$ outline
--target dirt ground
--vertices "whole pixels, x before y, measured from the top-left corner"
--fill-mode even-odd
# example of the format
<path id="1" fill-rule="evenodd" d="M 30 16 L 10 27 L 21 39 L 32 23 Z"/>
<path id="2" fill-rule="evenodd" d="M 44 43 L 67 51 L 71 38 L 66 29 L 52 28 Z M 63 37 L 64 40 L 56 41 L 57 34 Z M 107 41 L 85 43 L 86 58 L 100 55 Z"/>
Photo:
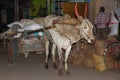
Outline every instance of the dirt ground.
<path id="1" fill-rule="evenodd" d="M 108 71 L 100 72 L 96 71 L 95 69 L 82 67 L 74 65 L 70 63 L 69 62 L 69 67 L 71 74 L 71 76 L 68 76 L 60 77 L 57 75 L 58 71 L 58 70 L 53 69 L 52 64 L 51 66 L 51 62 L 49 65 L 50 65 L 48 70 L 44 68 L 44 54 L 37 54 L 33 53 L 29 54 L 28 58 L 26 60 L 23 55 L 19 55 L 19 61 L 15 64 L 17 65 L 10 65 L 10 64 L 7 58 L 7 54 L 5 53 L 0 53 L 0 80 L 120 80 L 120 73 L 116 73 Z"/>

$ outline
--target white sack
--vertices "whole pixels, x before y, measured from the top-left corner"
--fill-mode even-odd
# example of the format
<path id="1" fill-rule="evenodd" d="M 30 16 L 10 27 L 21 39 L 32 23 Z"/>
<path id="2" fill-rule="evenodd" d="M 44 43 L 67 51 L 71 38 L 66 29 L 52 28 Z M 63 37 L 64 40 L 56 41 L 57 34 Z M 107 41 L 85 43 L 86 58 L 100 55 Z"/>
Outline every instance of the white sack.
<path id="1" fill-rule="evenodd" d="M 111 31 L 109 35 L 109 36 L 118 35 L 118 27 L 119 25 L 117 20 L 114 15 L 113 11 L 111 11 L 111 20 L 109 24 L 109 27 Z"/>

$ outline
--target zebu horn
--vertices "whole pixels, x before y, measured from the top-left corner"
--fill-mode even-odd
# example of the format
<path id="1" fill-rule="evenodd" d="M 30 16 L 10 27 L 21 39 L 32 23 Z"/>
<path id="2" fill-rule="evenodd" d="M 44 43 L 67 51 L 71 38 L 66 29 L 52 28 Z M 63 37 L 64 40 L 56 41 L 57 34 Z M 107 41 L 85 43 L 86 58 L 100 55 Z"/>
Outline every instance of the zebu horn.
<path id="1" fill-rule="evenodd" d="M 78 10 L 78 3 L 76 3 L 75 6 L 75 13 L 78 19 L 81 19 L 79 20 L 83 19 L 83 17 L 79 15 Z"/>
<path id="2" fill-rule="evenodd" d="M 87 17 L 87 13 L 88 7 L 87 3 L 85 4 L 85 8 L 84 17 L 86 18 Z"/>

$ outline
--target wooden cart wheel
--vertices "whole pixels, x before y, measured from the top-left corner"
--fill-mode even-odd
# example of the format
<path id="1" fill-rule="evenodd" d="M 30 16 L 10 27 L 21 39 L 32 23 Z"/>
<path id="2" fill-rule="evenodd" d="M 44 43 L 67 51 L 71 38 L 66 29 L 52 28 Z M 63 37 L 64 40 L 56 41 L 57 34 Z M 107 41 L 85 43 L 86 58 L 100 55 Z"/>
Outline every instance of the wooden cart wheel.
<path id="1" fill-rule="evenodd" d="M 118 43 L 113 43 L 107 46 L 105 50 L 104 59 L 106 66 L 110 71 L 119 72 L 120 72 L 120 43 L 116 42 Z"/>

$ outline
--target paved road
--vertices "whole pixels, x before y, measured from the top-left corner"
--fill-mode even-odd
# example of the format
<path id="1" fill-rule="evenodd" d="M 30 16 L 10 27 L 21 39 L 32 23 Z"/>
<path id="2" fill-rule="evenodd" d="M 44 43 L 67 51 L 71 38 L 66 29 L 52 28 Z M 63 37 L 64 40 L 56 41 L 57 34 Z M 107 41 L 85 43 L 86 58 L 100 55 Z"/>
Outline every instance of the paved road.
<path id="1" fill-rule="evenodd" d="M 59 77 L 57 74 L 57 70 L 53 69 L 51 65 L 50 64 L 50 68 L 48 70 L 44 69 L 44 55 L 42 54 L 30 54 L 28 58 L 26 59 L 22 56 L 24 55 L 20 55 L 19 60 L 19 62 L 15 65 L 9 65 L 9 63 L 7 59 L 6 54 L 0 54 L 0 80 L 120 80 L 120 73 L 114 73 L 109 71 L 99 72 L 94 69 L 90 68 L 86 68 L 78 66 L 71 64 L 69 64 L 69 67 L 71 72 L 71 76 L 69 76 Z"/>

